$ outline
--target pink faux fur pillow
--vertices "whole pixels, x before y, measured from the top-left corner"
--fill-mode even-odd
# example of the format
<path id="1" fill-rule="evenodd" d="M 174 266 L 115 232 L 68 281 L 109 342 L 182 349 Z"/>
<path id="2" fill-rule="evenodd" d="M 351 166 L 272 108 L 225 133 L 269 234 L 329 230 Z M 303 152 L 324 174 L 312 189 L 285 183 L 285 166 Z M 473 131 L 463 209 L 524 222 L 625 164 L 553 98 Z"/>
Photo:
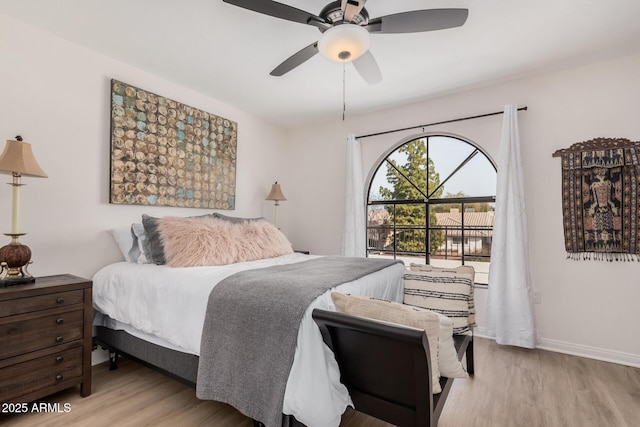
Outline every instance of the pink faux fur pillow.
<path id="1" fill-rule="evenodd" d="M 189 218 L 167 217 L 159 219 L 159 229 L 163 245 L 167 265 L 173 267 L 212 266 L 276 257 L 293 252 L 291 245 L 283 233 L 265 220 L 258 220 L 239 223 L 234 223 L 209 216 Z"/>

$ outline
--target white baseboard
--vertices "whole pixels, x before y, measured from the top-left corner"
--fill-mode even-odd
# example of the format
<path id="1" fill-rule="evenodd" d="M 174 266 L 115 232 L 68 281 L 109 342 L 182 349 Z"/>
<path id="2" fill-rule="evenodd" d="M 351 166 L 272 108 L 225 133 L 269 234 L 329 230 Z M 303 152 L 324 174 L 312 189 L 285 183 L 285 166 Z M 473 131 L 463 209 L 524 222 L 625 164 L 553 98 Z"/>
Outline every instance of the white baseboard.
<path id="1" fill-rule="evenodd" d="M 541 338 L 541 342 L 535 347 L 540 349 L 587 358 L 640 368 L 640 355 L 616 351 L 595 347 L 544 338 Z M 478 327 L 474 329 L 474 335 L 484 338 L 495 339 L 486 334 L 486 329 L 482 327 Z"/>

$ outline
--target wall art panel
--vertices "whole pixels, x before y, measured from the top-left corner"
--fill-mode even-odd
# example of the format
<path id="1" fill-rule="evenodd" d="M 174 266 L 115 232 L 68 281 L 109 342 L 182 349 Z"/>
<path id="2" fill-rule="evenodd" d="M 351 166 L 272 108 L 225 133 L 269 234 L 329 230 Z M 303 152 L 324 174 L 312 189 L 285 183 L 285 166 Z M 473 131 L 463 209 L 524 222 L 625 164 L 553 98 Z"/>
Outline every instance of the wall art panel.
<path id="1" fill-rule="evenodd" d="M 237 137 L 238 123 L 113 79 L 111 83 L 111 173 L 110 202 L 116 204 L 143 205 L 223 209 L 235 209 Z"/>

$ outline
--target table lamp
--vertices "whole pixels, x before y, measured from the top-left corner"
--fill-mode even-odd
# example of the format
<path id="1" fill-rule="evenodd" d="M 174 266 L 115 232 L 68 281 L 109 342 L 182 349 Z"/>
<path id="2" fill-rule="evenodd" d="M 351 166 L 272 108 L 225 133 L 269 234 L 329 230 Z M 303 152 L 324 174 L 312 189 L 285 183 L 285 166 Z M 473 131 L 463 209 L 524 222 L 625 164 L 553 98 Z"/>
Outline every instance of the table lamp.
<path id="1" fill-rule="evenodd" d="M 276 228 L 281 229 L 278 225 L 278 211 L 279 201 L 285 201 L 287 200 L 282 191 L 280 186 L 277 181 L 272 185 L 271 191 L 265 200 L 270 200 L 274 201 L 275 219 L 275 224 Z"/>
<path id="2" fill-rule="evenodd" d="M 0 156 L 0 173 L 4 172 L 11 173 L 13 178 L 12 183 L 12 199 L 11 232 L 4 234 L 11 237 L 10 243 L 0 249 L 0 286 L 4 286 L 29 283 L 35 282 L 35 278 L 28 273 L 27 268 L 31 262 L 31 251 L 29 247 L 19 242 L 19 237 L 27 234 L 19 232 L 19 212 L 21 179 L 22 175 L 41 177 L 47 177 L 46 173 L 41 169 L 33 155 L 32 149 L 30 144 L 22 141 L 22 137 L 16 135 L 16 140 L 7 140 L 4 150 Z"/>

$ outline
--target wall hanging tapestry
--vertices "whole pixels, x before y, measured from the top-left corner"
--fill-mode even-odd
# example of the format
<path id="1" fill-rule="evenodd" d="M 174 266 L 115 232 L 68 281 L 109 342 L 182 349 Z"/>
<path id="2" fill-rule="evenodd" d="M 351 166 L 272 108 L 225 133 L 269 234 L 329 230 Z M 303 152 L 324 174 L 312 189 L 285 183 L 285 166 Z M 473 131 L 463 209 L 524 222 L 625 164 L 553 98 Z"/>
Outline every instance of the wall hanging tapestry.
<path id="1" fill-rule="evenodd" d="M 574 144 L 569 148 L 556 151 L 552 156 L 562 158 L 562 190 L 565 245 L 568 256 L 573 259 L 604 259 L 612 261 L 640 260 L 640 164 L 640 142 L 633 142 L 626 139 L 598 138 L 588 141 Z"/>
<path id="2" fill-rule="evenodd" d="M 237 123 L 215 115 L 116 80 L 111 80 L 111 173 L 110 202 L 117 204 L 148 205 L 198 208 L 235 209 L 237 137 Z"/>

